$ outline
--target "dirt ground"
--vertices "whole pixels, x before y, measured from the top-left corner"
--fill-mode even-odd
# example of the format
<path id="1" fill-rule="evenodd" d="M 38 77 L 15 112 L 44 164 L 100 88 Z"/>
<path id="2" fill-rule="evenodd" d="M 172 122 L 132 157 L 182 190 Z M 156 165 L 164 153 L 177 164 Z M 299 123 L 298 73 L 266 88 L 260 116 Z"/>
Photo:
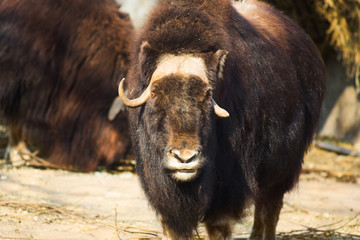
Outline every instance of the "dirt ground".
<path id="1" fill-rule="evenodd" d="M 136 174 L 130 172 L 118 171 L 114 173 L 100 171 L 86 174 L 60 170 L 40 169 L 27 166 L 16 167 L 5 164 L 4 160 L 0 160 L 0 239 L 116 239 L 158 239 L 162 237 L 161 228 L 153 211 L 149 206 L 140 188 Z M 278 226 L 278 239 L 360 239 L 360 158 L 341 156 L 332 153 L 328 153 L 314 147 L 307 155 L 303 173 L 298 187 L 292 192 L 287 194 Z M 249 216 L 236 226 L 234 237 L 238 239 L 246 239 L 250 232 L 252 221 L 252 209 L 249 209 Z M 203 238 L 205 234 L 204 227 L 200 225 L 198 237 Z"/>

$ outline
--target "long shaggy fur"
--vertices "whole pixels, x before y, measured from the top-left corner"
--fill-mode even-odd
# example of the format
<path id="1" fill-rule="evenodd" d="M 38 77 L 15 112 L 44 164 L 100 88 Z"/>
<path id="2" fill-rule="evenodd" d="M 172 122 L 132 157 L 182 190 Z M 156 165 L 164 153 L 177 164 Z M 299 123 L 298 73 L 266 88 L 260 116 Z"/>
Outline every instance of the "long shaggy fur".
<path id="1" fill-rule="evenodd" d="M 240 220 L 244 208 L 249 201 L 261 202 L 265 206 L 272 206 L 272 199 L 281 199 L 276 204 L 281 204 L 283 194 L 292 189 L 298 181 L 304 154 L 310 144 L 319 116 L 321 103 L 325 87 L 325 72 L 323 63 L 317 49 L 309 37 L 290 20 L 279 12 L 265 4 L 248 0 L 238 6 L 237 11 L 230 0 L 159 0 L 142 30 L 136 40 L 132 55 L 132 63 L 127 80 L 128 98 L 138 97 L 148 85 L 158 59 L 162 54 L 192 54 L 203 58 L 207 65 L 207 72 L 216 102 L 230 113 L 230 117 L 226 119 L 217 118 L 209 107 L 201 116 L 194 114 L 193 121 L 198 123 L 203 150 L 202 154 L 207 158 L 206 165 L 201 174 L 195 181 L 188 183 L 178 183 L 163 168 L 164 154 L 169 133 L 167 127 L 167 117 L 179 117 L 181 121 L 189 121 L 183 116 L 173 116 L 170 109 L 182 103 L 176 100 L 176 96 L 181 96 L 184 90 L 174 86 L 171 93 L 174 99 L 166 108 L 157 109 L 148 103 L 138 108 L 129 109 L 129 116 L 133 141 L 137 162 L 137 168 L 143 188 L 151 204 L 160 216 L 165 227 L 169 228 L 179 236 L 186 238 L 191 237 L 199 221 L 215 223 L 220 219 Z M 224 66 L 214 65 L 212 56 L 218 50 L 226 50 L 228 54 Z M 141 45 L 145 40 L 152 48 L 141 50 Z M 223 73 L 219 72 L 223 66 Z"/>
<path id="2" fill-rule="evenodd" d="M 116 88 L 118 80 L 125 76 L 129 62 L 129 44 L 132 33 L 132 25 L 127 15 L 119 11 L 117 4 L 111 0 L 79 0 L 75 1 L 61 0 L 10 0 L 0 1 L 0 112 L 7 120 L 11 129 L 13 141 L 17 142 L 23 140 L 31 147 L 37 148 L 41 157 L 62 168 L 85 171 L 94 170 L 100 163 L 109 166 L 126 155 L 129 149 L 128 128 L 125 112 L 122 112 L 112 123 L 106 118 L 112 102 L 117 95 Z"/>

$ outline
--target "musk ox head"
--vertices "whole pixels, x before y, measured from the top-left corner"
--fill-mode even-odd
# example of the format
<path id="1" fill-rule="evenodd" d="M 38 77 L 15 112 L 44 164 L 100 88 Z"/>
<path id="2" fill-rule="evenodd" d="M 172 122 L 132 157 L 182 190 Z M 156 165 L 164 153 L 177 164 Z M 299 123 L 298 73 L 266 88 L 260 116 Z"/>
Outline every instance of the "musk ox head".
<path id="1" fill-rule="evenodd" d="M 165 171 L 174 179 L 181 182 L 186 182 L 194 180 L 201 172 L 206 160 L 206 144 L 209 133 L 210 118 L 213 112 L 220 117 L 228 117 L 229 113 L 217 105 L 212 95 L 217 79 L 222 77 L 222 68 L 228 51 L 219 50 L 214 53 L 203 53 L 197 54 L 189 53 L 171 54 L 173 53 L 160 54 L 155 64 L 155 69 L 152 73 L 149 83 L 145 91 L 137 98 L 131 100 L 125 96 L 123 88 L 124 79 L 121 81 L 119 87 L 119 95 L 124 103 L 129 107 L 138 107 L 146 104 L 146 108 L 147 114 L 151 116 L 149 121 L 157 121 L 163 130 L 165 141 L 163 148 L 163 161 L 162 165 Z M 149 43 L 143 42 L 140 55 L 144 54 L 150 47 Z"/>

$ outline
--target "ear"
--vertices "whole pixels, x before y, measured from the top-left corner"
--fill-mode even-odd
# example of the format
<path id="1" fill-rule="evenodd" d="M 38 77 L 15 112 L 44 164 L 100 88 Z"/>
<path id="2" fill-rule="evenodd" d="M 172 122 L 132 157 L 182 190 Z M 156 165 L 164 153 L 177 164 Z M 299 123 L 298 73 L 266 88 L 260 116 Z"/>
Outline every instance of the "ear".
<path id="1" fill-rule="evenodd" d="M 143 41 L 140 47 L 140 52 L 138 58 L 139 63 L 141 67 L 141 70 L 146 69 L 146 64 L 148 63 L 147 58 L 147 56 L 149 56 L 151 51 L 151 47 L 149 43 L 147 41 Z"/>
<path id="2" fill-rule="evenodd" d="M 146 57 L 147 53 L 151 51 L 151 46 L 147 41 L 143 41 L 140 47 L 139 62 L 142 63 Z"/>
<path id="3" fill-rule="evenodd" d="M 155 65 L 154 66 L 154 62 L 158 54 L 158 52 L 152 48 L 150 44 L 146 41 L 143 41 L 140 47 L 140 53 L 139 51 L 138 61 L 141 68 L 140 70 L 141 74 L 141 77 L 146 85 L 149 83 L 151 76 L 152 72 L 156 69 L 152 69 Z"/>
<path id="4" fill-rule="evenodd" d="M 222 79 L 223 77 L 223 72 L 228 51 L 224 50 L 218 50 L 214 55 L 215 60 L 217 64 L 217 75 L 218 79 Z"/>

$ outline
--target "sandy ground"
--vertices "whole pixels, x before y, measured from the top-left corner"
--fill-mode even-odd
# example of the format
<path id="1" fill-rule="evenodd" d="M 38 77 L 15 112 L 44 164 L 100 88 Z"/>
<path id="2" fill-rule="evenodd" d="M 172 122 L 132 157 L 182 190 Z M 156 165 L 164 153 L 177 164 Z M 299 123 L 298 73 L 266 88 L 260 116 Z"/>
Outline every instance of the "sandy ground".
<path id="1" fill-rule="evenodd" d="M 0 170 L 0 239 L 152 239 L 161 237 L 161 228 L 154 213 L 148 204 L 139 186 L 137 176 L 130 172 L 115 173 L 99 172 L 85 174 L 58 170 L 44 170 L 27 167 L 16 168 L 3 165 Z M 360 239 L 360 179 L 355 179 L 359 183 L 339 182 L 334 178 L 327 178 L 326 174 L 311 173 L 302 175 L 298 188 L 286 196 L 285 203 L 278 226 L 279 239 L 304 239 L 318 239 L 309 235 L 312 229 L 316 229 L 318 234 L 331 233 L 333 229 L 341 237 L 320 239 Z M 250 208 L 249 216 L 236 226 L 234 238 L 245 239 L 250 232 L 252 220 Z M 199 232 L 200 237 L 204 236 L 204 228 L 200 225 Z"/>

